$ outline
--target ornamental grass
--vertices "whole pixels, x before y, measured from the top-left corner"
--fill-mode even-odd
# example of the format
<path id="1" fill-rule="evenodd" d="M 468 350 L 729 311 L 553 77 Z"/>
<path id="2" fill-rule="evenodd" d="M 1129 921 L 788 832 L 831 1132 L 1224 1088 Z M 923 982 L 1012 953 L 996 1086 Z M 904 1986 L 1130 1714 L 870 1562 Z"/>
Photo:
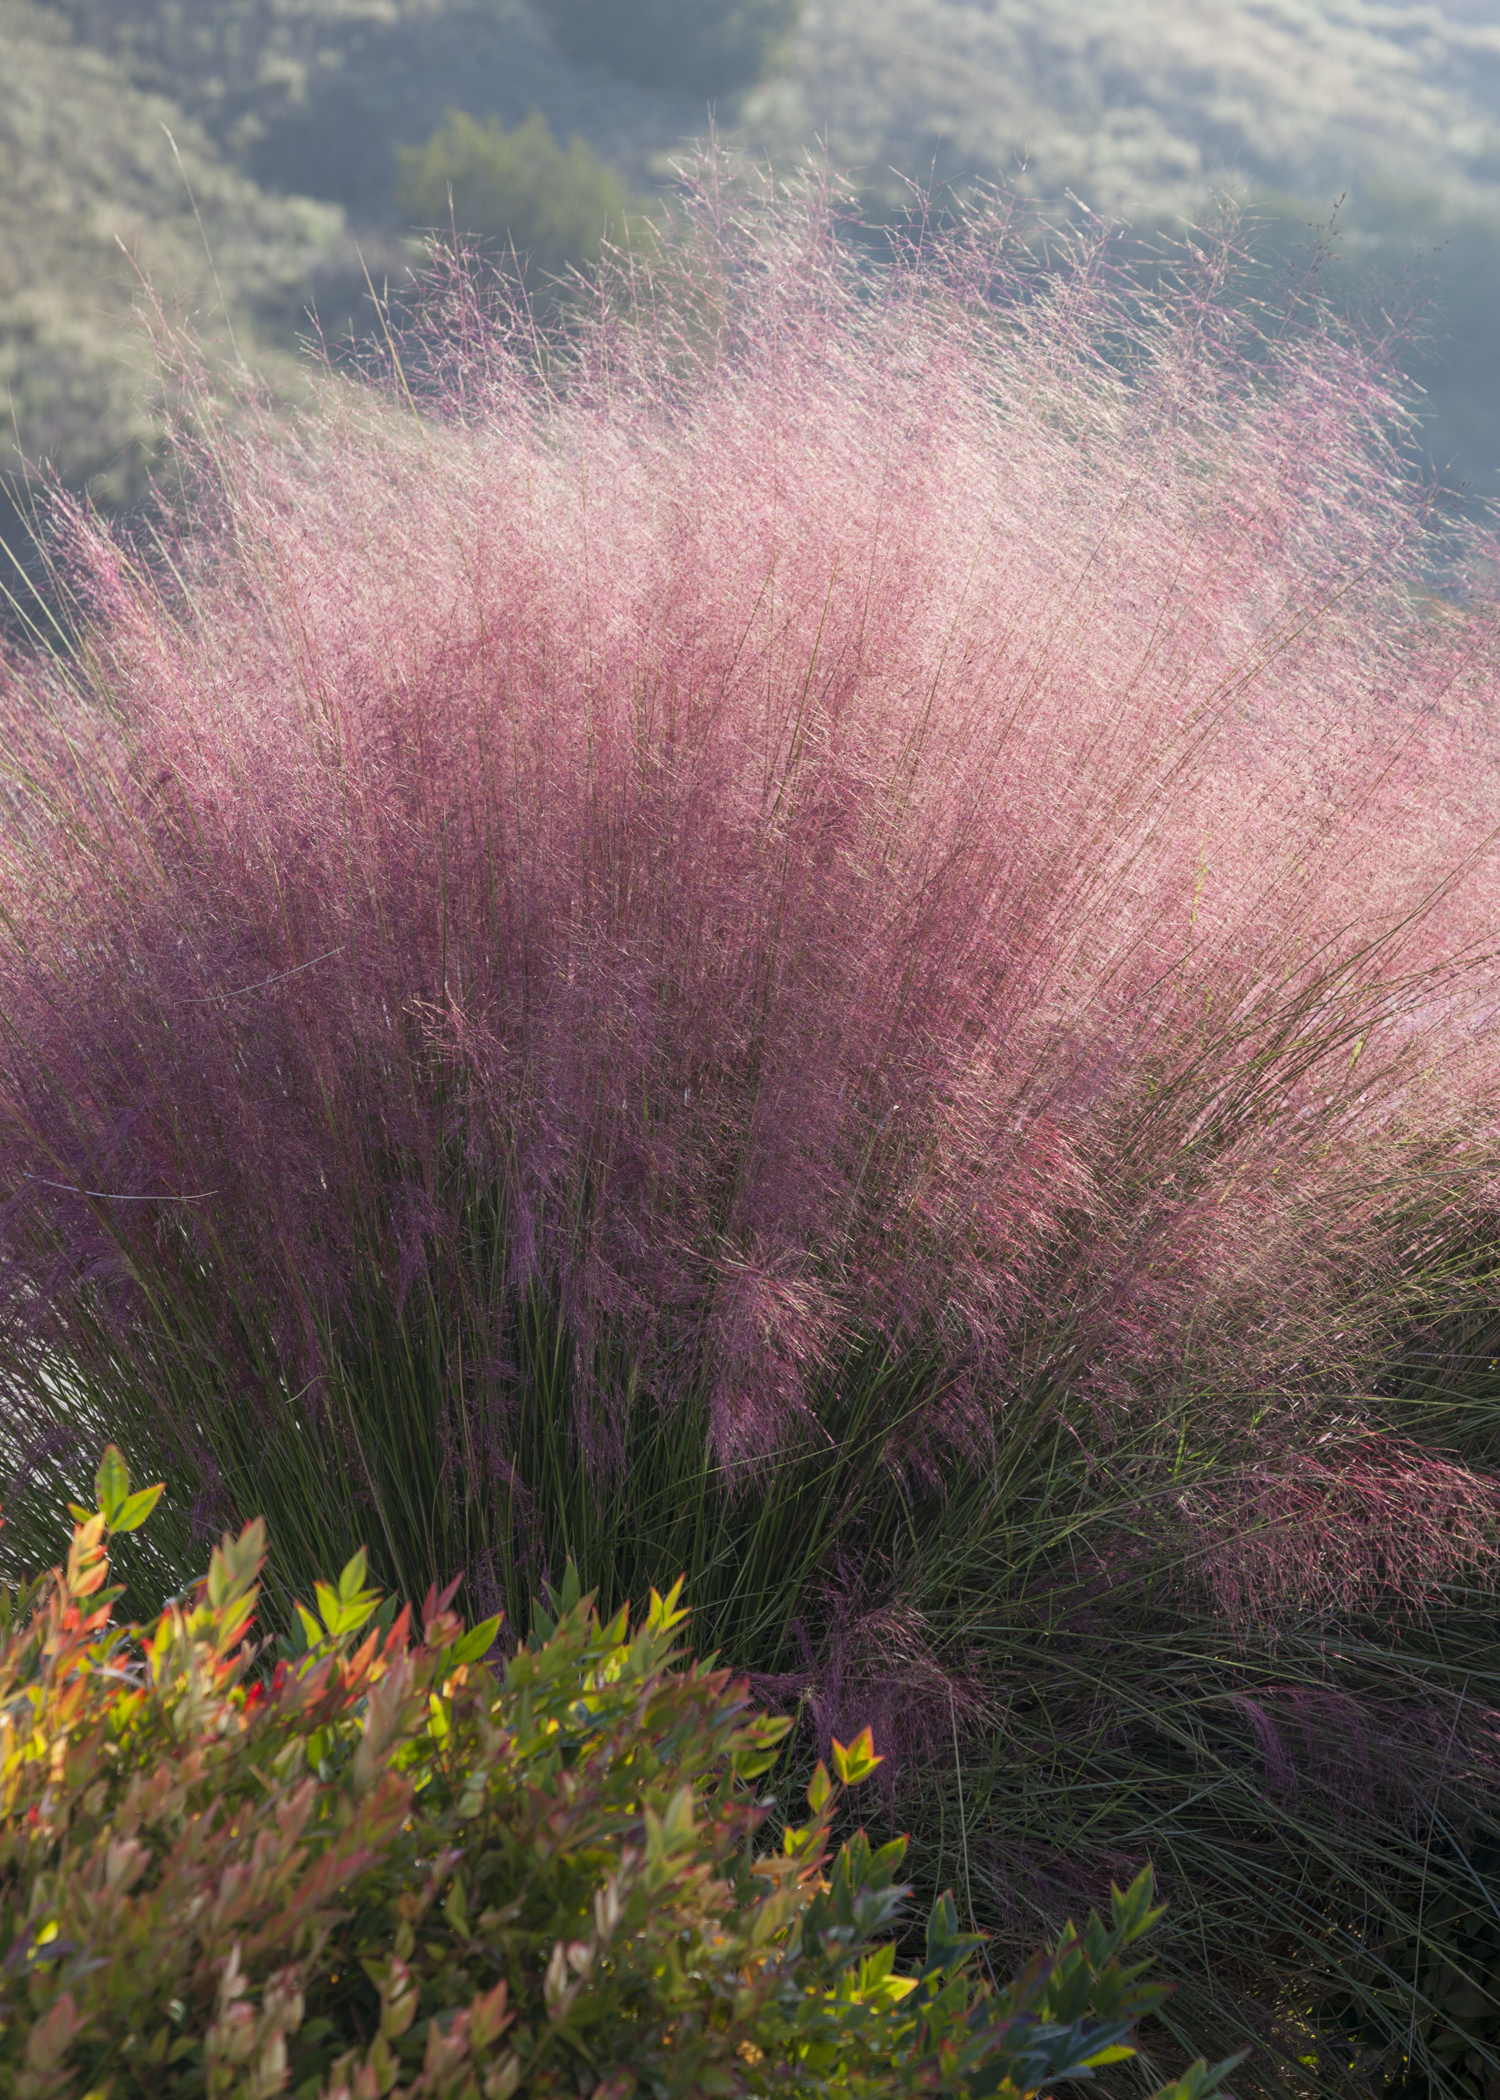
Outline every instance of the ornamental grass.
<path id="1" fill-rule="evenodd" d="M 57 542 L 75 613 L 68 645 L 12 661 L 0 698 L 0 1404 L 13 1457 L 7 1541 L 31 1551 L 110 1434 L 182 1509 L 120 1565 L 152 1609 L 219 1527 L 265 1513 L 275 1547 L 272 1611 L 364 1543 L 381 1585 L 411 1599 L 462 1568 L 470 1610 L 516 1623 L 570 1558 L 607 1613 L 686 1572 L 700 1636 L 799 1722 L 807 1758 L 870 1723 L 887 1751 L 882 1811 L 1005 1947 L 1029 1944 L 1149 1860 L 1172 1904 L 1164 1960 L 1179 1985 L 1138 2062 L 1143 2078 L 1253 2040 L 1237 2091 L 1483 2093 L 1500 2071 L 1500 2012 L 1484 1952 L 1496 1911 L 1495 1390 L 1497 662 L 1488 552 L 1440 532 L 1404 463 L 1409 416 L 1382 342 L 1354 335 L 1300 282 L 1273 308 L 1237 297 L 1233 235 L 1193 244 L 1144 291 L 1105 236 L 1047 251 L 1003 201 L 872 250 L 824 183 L 760 188 L 708 163 L 649 254 L 614 258 L 551 335 L 459 261 L 439 266 L 374 373 L 325 373 L 319 408 L 290 429 L 247 401 L 181 437 L 197 496 L 190 528 L 130 541 L 76 517 Z"/>

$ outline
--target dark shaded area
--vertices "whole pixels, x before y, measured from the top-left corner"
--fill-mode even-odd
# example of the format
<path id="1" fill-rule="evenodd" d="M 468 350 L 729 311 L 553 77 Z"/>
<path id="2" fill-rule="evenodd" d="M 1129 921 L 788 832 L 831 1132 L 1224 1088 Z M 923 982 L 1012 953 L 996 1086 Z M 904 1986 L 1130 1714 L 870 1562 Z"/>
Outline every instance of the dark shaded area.
<path id="1" fill-rule="evenodd" d="M 536 0 L 537 10 L 561 50 L 577 64 L 602 63 L 621 77 L 651 86 L 667 85 L 712 98 L 758 82 L 785 55 L 802 13 L 801 0 L 722 0 L 719 6 L 704 5 L 702 0 Z"/>

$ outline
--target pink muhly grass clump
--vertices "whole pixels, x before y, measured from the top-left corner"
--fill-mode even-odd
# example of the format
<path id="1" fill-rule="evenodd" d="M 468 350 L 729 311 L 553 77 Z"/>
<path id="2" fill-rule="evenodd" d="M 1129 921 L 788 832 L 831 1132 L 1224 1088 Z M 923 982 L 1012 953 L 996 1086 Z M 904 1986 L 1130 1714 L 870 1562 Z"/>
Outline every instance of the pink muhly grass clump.
<path id="1" fill-rule="evenodd" d="M 655 261 L 609 275 L 590 318 L 544 354 L 459 271 L 441 281 L 402 379 L 374 389 L 335 379 L 297 432 L 253 420 L 202 456 L 202 526 L 170 577 L 90 523 L 75 528 L 87 630 L 71 660 L 16 662 L 4 681 L 0 896 L 0 1279 L 8 1354 L 105 1355 L 174 1304 L 173 1277 L 225 1279 L 221 1356 L 251 1402 L 268 1376 L 316 1393 L 330 1331 L 373 1288 L 398 1308 L 423 1277 L 491 1293 L 495 1361 L 452 1405 L 504 1415 L 503 1309 L 540 1290 L 562 1307 L 586 1373 L 619 1344 L 647 1391 L 707 1394 L 715 1453 L 732 1466 L 812 1432 L 826 1372 L 852 1337 L 873 1334 L 949 1365 L 924 1451 L 981 1446 L 992 1408 L 1023 1387 L 1082 1396 L 1099 1440 L 1190 1391 L 1231 1430 L 1238 1396 L 1275 1391 L 1283 1439 L 1316 1389 L 1348 1390 L 1403 1328 L 1423 1265 L 1489 1233 L 1496 1151 L 1494 811 L 1500 807 L 1494 607 L 1428 588 L 1433 546 L 1396 449 L 1404 422 L 1384 364 L 1309 304 L 1264 327 L 1231 309 L 1212 255 L 1150 300 L 1113 272 L 1106 242 L 1043 274 L 998 211 L 920 243 L 880 274 L 842 243 L 824 197 L 701 207 Z M 492 1188 L 505 1222 L 501 1268 L 478 1279 L 456 1189 Z M 590 1412 L 600 1458 L 614 1450 L 607 1379 Z"/>

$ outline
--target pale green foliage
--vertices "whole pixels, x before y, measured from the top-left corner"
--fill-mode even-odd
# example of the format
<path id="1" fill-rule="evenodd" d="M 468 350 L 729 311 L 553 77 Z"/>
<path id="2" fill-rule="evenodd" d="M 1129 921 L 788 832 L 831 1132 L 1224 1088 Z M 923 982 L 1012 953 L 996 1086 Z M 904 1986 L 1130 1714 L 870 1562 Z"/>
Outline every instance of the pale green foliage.
<path id="1" fill-rule="evenodd" d="M 283 387 L 296 385 L 289 351 L 305 299 L 320 273 L 353 266 L 337 211 L 308 201 L 272 199 L 220 163 L 200 129 L 168 103 L 137 90 L 108 57 L 72 46 L 54 14 L 25 0 L 0 0 L 4 85 L 0 113 L 0 479 L 45 462 L 70 486 L 88 485 L 95 500 L 112 507 L 132 500 L 160 443 L 162 383 L 143 332 L 131 320 L 149 279 L 171 320 L 185 325 L 233 363 L 224 302 L 242 350 Z M 211 245 L 224 301 L 204 249 Z"/>
<path id="2" fill-rule="evenodd" d="M 398 206 L 408 223 L 442 233 L 451 229 L 493 249 L 512 250 L 537 281 L 598 261 L 603 241 L 621 242 L 627 231 L 629 202 L 623 182 L 580 137 L 560 148 L 539 111 L 509 132 L 495 117 L 483 123 L 460 110 L 453 110 L 421 148 L 399 148 Z"/>
<path id="3" fill-rule="evenodd" d="M 835 161 L 926 177 L 937 149 L 939 178 L 1014 174 L 1024 158 L 1026 185 L 1055 198 L 1070 188 L 1096 210 L 1172 225 L 1201 214 L 1213 188 L 1265 186 L 1300 195 L 1326 212 L 1345 189 L 1425 190 L 1474 208 L 1493 195 L 1500 164 L 1500 29 L 1448 20 L 1419 4 L 1327 6 L 1316 0 L 1228 0 L 1209 11 L 1166 0 L 1070 0 L 1065 7 L 1039 0 L 818 0 L 797 47 L 795 89 L 772 87 L 749 117 L 798 140 L 825 131 Z"/>
<path id="4" fill-rule="evenodd" d="M 41 0 L 70 19 L 78 37 L 118 57 L 136 84 L 169 95 L 194 115 L 235 162 L 267 187 L 336 199 L 365 227 L 391 216 L 396 144 L 420 144 L 455 104 L 477 114 L 496 109 L 510 125 L 540 107 L 559 138 L 577 131 L 637 185 L 647 180 L 649 158 L 693 132 L 701 112 L 685 98 L 673 102 L 592 69 L 582 73 L 557 51 L 526 0 L 297 0 L 293 6 L 260 0 Z"/>
<path id="5" fill-rule="evenodd" d="M 1500 327 L 1491 287 L 1500 284 L 1500 28 L 1472 7 L 1321 5 L 1315 0 L 1229 0 L 1210 15 L 1172 0 L 1069 0 L 816 0 L 785 45 L 783 71 L 741 97 L 734 135 L 784 166 L 816 138 L 858 179 L 865 209 L 879 214 L 908 202 L 905 183 L 1007 181 L 1172 235 L 1204 217 L 1222 187 L 1270 205 L 1276 243 L 1288 229 L 1302 246 L 1343 196 L 1344 264 L 1324 285 L 1397 311 L 1433 298 L 1432 343 L 1404 353 L 1434 411 L 1427 447 L 1451 477 L 1490 477 L 1500 456 L 1490 348 Z M 543 11 L 585 64 L 569 64 L 522 0 L 4 0 L 0 28 L 8 84 L 27 77 L 39 21 L 62 22 L 118 62 L 117 89 L 101 102 L 94 57 L 79 52 L 47 77 L 55 133 L 41 149 L 59 169 L 125 130 L 143 137 L 139 89 L 171 96 L 257 181 L 339 200 L 365 224 L 390 217 L 397 145 L 420 143 L 452 105 L 517 121 L 535 107 L 560 139 L 577 134 L 636 190 L 656 182 L 730 82 L 661 91 L 692 68 L 695 41 L 791 21 L 790 8 L 691 7 L 688 34 L 662 35 L 681 0 L 642 9 L 551 0 Z M 118 287 L 101 297 L 88 270 L 27 264 L 28 299 L 44 308 L 37 346 L 11 347 L 29 452 L 55 454 L 72 480 L 111 463 L 111 492 L 138 458 L 133 375 L 118 362 L 100 313 L 120 305 Z M 88 213 L 60 229 L 32 174 L 19 191 L 8 173 L 0 198 L 44 258 L 89 227 Z M 656 87 L 604 74 L 598 30 L 627 20 L 637 63 Z M 200 249 L 181 239 L 172 277 L 205 282 Z M 231 298 L 242 299 L 239 266 L 220 230 L 215 247 Z M 181 230 L 183 197 L 169 185 L 159 215 Z M 400 258 L 377 257 L 361 234 L 376 274 L 400 275 Z M 447 225 L 446 190 L 422 222 Z M 773 36 L 741 80 L 776 56 Z M 129 172 L 109 184 L 124 199 L 136 180 Z"/>
<path id="6" fill-rule="evenodd" d="M 816 0 L 785 78 L 750 93 L 740 117 L 748 139 L 782 161 L 816 135 L 836 165 L 856 171 L 868 209 L 905 209 L 909 178 L 924 187 L 1001 181 L 1062 206 L 1069 195 L 1152 236 L 1174 238 L 1214 217 L 1216 197 L 1229 193 L 1269 219 L 1264 245 L 1305 265 L 1336 206 L 1342 235 L 1318 277 L 1323 293 L 1402 318 L 1415 306 L 1415 341 L 1400 346 L 1398 359 L 1428 393 L 1430 422 L 1423 444 L 1450 482 L 1468 477 L 1485 497 L 1500 494 L 1500 423 L 1494 377 L 1500 303 L 1500 26 L 1491 7 L 1435 9 L 1410 0 L 1379 8 L 1304 0 L 1228 0 L 1210 10 L 1167 0 L 840 0 Z"/>

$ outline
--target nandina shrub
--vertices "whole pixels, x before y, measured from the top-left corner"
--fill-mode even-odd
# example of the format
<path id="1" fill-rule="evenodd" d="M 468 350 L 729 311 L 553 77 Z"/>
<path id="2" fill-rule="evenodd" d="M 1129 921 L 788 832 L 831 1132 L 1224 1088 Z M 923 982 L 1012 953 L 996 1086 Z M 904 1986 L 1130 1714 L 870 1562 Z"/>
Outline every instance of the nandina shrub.
<path id="1" fill-rule="evenodd" d="M 269 423 L 198 452 L 203 515 L 190 543 L 133 549 L 77 526 L 78 648 L 11 667 L 0 729 L 0 1387 L 28 1537 L 109 1421 L 186 1492 L 150 1580 L 181 1581 L 197 1535 L 267 1509 L 294 1590 L 368 1538 L 375 1568 L 404 1596 L 456 1566 L 516 1620 L 571 1553 L 610 1611 L 686 1566 L 709 1634 L 822 1737 L 885 1715 L 903 1758 L 883 1812 L 923 1817 L 975 1908 L 1021 1946 L 1161 1841 L 1174 1863 L 1178 2038 L 1257 2030 L 1272 2051 L 1244 2076 L 1338 2090 L 1371 2070 L 1316 2038 L 1327 1994 L 1356 1987 L 1388 2053 L 1427 2047 L 1409 1941 L 1494 1823 L 1493 1481 L 1410 1439 L 1386 1374 L 1441 1316 L 1493 1325 L 1494 616 L 1478 566 L 1438 594 L 1438 547 L 1400 465 L 1401 408 L 1381 359 L 1304 300 L 1266 322 L 1232 307 L 1213 253 L 1146 300 L 1113 273 L 1107 242 L 1043 274 L 999 211 L 872 265 L 819 194 L 759 197 L 718 184 L 652 254 L 603 273 L 595 311 L 551 341 L 453 275 L 380 385 L 327 380 L 324 410 L 291 434 Z"/>
<path id="2" fill-rule="evenodd" d="M 1166 1995 L 1121 1958 L 1154 1921 L 1149 1872 L 1114 1900 L 1111 1929 L 1095 1920 L 1000 1991 L 975 1977 L 976 1938 L 959 1930 L 951 1897 L 934 1907 L 920 1969 L 895 1968 L 901 1842 L 873 1851 L 861 1832 L 833 1852 L 830 1833 L 843 1790 L 820 1764 L 809 1792 L 810 1819 L 758 1843 L 770 1804 L 756 1795 L 788 1724 L 757 1715 L 728 1671 L 700 1668 L 678 1648 L 678 1591 L 657 1598 L 633 1637 L 624 1611 L 605 1625 L 573 1584 L 545 1638 L 492 1667 L 496 1620 L 467 1631 L 434 1590 L 413 1648 L 407 1611 L 381 1625 L 361 1554 L 302 1611 L 306 1652 L 265 1676 L 252 1632 L 266 1533 L 258 1520 L 214 1550 L 207 1576 L 148 1627 L 112 1625 L 109 1536 L 143 1523 L 161 1489 L 131 1493 L 123 1459 L 111 1446 L 99 1471 L 97 1511 L 78 1510 L 67 1566 L 8 1595 L 0 1642 L 0 2076 L 14 2100 L 130 2095 L 509 2100 L 511 2095 L 990 2094 L 1011 2100 L 1131 2055 L 1131 2027 Z M 833 1750 L 840 1783 L 858 1782 L 878 1763 L 868 1737 Z M 1160 2100 L 1201 2100 L 1223 2076 L 1200 2063 Z"/>

